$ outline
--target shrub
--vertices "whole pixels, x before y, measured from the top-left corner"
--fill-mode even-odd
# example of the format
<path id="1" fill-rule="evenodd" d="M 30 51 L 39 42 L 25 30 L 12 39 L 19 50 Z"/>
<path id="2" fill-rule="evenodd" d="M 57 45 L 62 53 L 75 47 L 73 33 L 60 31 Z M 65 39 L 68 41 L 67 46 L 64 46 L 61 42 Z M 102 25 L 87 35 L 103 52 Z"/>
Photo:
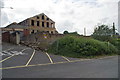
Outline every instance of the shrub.
<path id="1" fill-rule="evenodd" d="M 114 47 L 115 45 L 118 50 L 118 54 L 120 54 L 120 39 L 117 39 L 115 38 L 111 40 L 110 43 L 114 45 Z"/>
<path id="2" fill-rule="evenodd" d="M 113 45 L 111 43 L 103 42 L 90 38 L 86 38 L 82 37 L 79 38 L 74 36 L 66 36 L 56 41 L 49 47 L 48 52 L 51 53 L 59 55 L 67 56 L 72 57 L 89 57 L 94 56 L 105 55 L 116 54 L 117 52 L 117 48 Z"/>

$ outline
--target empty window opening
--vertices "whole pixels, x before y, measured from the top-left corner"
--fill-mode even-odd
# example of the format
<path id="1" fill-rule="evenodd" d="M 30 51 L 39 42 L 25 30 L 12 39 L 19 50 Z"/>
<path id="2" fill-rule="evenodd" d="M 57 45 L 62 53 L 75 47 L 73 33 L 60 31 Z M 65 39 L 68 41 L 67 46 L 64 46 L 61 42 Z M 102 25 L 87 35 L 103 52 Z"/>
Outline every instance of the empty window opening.
<path id="1" fill-rule="evenodd" d="M 46 19 L 49 20 L 49 18 Z"/>
<path id="2" fill-rule="evenodd" d="M 37 19 L 39 19 L 39 16 L 37 16 Z"/>
<path id="3" fill-rule="evenodd" d="M 44 20 L 44 15 L 42 15 L 42 20 Z"/>
<path id="4" fill-rule="evenodd" d="M 31 33 L 34 33 L 34 31 L 33 29 Z"/>
<path id="5" fill-rule="evenodd" d="M 44 22 L 42 22 L 42 27 L 44 27 Z"/>
<path id="6" fill-rule="evenodd" d="M 51 27 L 53 27 L 53 23 L 51 23 Z"/>
<path id="7" fill-rule="evenodd" d="M 34 20 L 31 20 L 31 25 L 34 26 Z"/>
<path id="8" fill-rule="evenodd" d="M 37 26 L 39 26 L 39 21 L 37 21 Z"/>
<path id="9" fill-rule="evenodd" d="M 46 32 L 49 33 L 49 31 Z"/>
<path id="10" fill-rule="evenodd" d="M 53 34 L 53 31 L 51 31 L 51 34 Z"/>
<path id="11" fill-rule="evenodd" d="M 47 27 L 49 27 L 49 22 L 47 22 Z"/>

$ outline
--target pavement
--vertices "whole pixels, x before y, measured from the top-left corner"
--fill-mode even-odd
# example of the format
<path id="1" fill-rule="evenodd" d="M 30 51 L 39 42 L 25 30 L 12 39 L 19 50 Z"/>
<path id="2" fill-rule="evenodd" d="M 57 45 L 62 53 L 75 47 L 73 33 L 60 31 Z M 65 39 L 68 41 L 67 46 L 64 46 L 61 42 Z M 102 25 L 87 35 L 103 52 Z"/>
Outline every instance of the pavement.
<path id="1" fill-rule="evenodd" d="M 2 55 L 2 60 L 0 60 L 0 63 L 2 63 L 2 65 L 0 68 L 1 71 L 2 69 L 2 77 L 5 78 L 118 78 L 118 56 L 110 56 L 97 59 L 88 59 L 74 58 L 70 58 L 68 57 L 55 55 L 46 53 L 47 52 L 38 51 L 28 47 L 20 45 L 16 45 L 5 43 L 3 43 L 2 46 L 2 51 L 0 54 L 1 57 Z"/>

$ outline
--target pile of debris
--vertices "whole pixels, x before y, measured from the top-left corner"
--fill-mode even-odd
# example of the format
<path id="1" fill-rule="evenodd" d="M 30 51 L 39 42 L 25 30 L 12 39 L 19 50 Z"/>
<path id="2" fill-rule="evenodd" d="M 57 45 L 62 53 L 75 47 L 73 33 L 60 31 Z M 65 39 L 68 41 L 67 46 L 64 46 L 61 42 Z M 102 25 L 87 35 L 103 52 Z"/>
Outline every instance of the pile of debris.
<path id="1" fill-rule="evenodd" d="M 33 43 L 21 41 L 21 44 L 32 48 L 36 50 L 46 51 L 48 49 L 46 47 L 40 46 L 42 44 L 39 42 Z"/>

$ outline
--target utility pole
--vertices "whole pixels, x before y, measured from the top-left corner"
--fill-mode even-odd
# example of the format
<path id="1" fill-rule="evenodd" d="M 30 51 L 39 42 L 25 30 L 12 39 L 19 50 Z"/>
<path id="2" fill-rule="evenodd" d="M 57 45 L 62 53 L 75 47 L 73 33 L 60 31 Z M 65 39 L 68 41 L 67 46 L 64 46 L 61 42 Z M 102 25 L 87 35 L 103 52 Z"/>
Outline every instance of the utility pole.
<path id="1" fill-rule="evenodd" d="M 115 32 L 115 23 L 113 21 L 113 35 L 114 37 L 116 33 Z"/>
<path id="2" fill-rule="evenodd" d="M 86 28 L 84 28 L 84 36 L 86 36 Z"/>

